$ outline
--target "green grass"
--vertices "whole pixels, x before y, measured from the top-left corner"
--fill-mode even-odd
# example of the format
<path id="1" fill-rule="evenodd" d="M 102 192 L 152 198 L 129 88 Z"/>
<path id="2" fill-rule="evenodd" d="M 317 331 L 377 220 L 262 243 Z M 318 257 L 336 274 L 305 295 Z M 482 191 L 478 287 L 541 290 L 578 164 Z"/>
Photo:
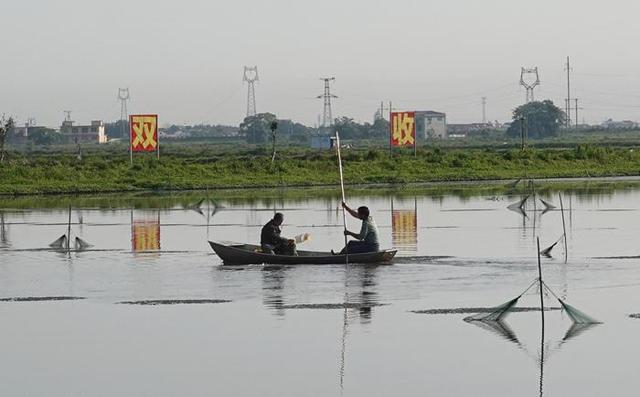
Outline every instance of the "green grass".
<path id="1" fill-rule="evenodd" d="M 61 193 L 91 193 L 117 191 L 174 190 L 328 185 L 337 183 L 338 175 L 335 152 L 295 148 L 280 151 L 275 164 L 271 164 L 269 152 L 264 148 L 237 148 L 206 146 L 165 145 L 159 162 L 152 154 L 139 154 L 134 157 L 134 165 L 130 166 L 126 148 L 119 146 L 86 148 L 82 162 L 69 152 L 10 153 L 9 160 L 0 166 L 0 194 Z M 522 151 L 515 149 L 463 148 L 419 148 L 417 158 L 413 157 L 412 150 L 397 150 L 391 159 L 386 149 L 359 149 L 343 150 L 345 181 L 349 184 L 405 184 L 419 182 L 562 177 L 591 177 L 629 175 L 640 175 L 640 152 L 631 148 L 611 148 L 602 146 L 580 145 L 573 148 L 532 148 Z"/>

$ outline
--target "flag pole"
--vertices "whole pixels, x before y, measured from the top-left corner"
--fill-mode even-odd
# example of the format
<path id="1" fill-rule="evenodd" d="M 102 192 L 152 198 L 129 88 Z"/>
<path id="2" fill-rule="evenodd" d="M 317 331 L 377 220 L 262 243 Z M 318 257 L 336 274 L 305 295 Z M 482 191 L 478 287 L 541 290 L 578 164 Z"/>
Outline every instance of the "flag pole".
<path id="1" fill-rule="evenodd" d="M 345 198 L 345 194 L 343 176 L 343 171 L 341 159 L 341 148 L 339 134 L 336 130 L 336 140 L 338 160 L 340 180 L 342 202 L 346 204 Z M 348 265 L 348 259 L 347 240 L 347 236 L 345 233 L 344 237 L 345 247 L 345 264 Z M 344 227 L 344 231 L 348 230 L 347 229 L 346 211 L 344 207 L 342 207 L 343 223 Z"/>
<path id="2" fill-rule="evenodd" d="M 133 117 L 129 116 L 129 129 L 128 133 L 129 137 L 129 143 L 130 161 L 130 162 L 131 167 L 133 163 L 133 159 L 132 140 L 131 132 L 132 124 L 132 118 Z"/>
<path id="3" fill-rule="evenodd" d="M 157 152 L 157 158 L 159 161 L 160 157 L 160 137 L 159 126 L 157 118 L 157 115 L 156 117 L 156 125 L 157 143 L 156 141 L 157 148 L 156 146 Z"/>

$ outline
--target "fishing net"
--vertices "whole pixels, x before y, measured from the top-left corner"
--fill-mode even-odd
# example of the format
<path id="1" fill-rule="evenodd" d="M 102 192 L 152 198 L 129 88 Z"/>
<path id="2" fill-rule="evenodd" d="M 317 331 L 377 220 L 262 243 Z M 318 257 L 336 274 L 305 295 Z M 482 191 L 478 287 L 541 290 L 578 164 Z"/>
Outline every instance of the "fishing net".
<path id="1" fill-rule="evenodd" d="M 530 196 L 531 195 L 528 195 L 518 202 L 512 204 L 507 207 L 508 209 L 513 210 L 523 210 L 525 203 Z"/>
<path id="2" fill-rule="evenodd" d="M 552 249 L 563 239 L 564 235 L 561 235 L 559 239 L 555 241 L 552 245 L 540 251 L 540 254 L 546 257 L 550 258 Z"/>
<path id="3" fill-rule="evenodd" d="M 600 324 L 601 322 L 591 317 L 583 312 L 563 301 L 559 299 L 558 300 L 567 314 L 572 320 L 576 324 Z"/>
<path id="4" fill-rule="evenodd" d="M 556 298 L 568 315 L 572 320 L 576 324 L 602 324 L 599 320 L 593 318 L 578 309 L 567 303 L 561 299 L 542 281 L 544 288 Z"/>
<path id="5" fill-rule="evenodd" d="M 540 199 L 540 200 L 543 204 L 545 207 L 545 211 L 553 210 L 557 207 L 553 205 L 541 198 Z"/>
<path id="6" fill-rule="evenodd" d="M 490 321 L 497 322 L 506 317 L 512 307 L 517 303 L 521 296 L 521 295 L 513 299 L 496 307 L 490 309 L 490 311 L 486 313 L 481 313 L 471 316 L 464 318 L 464 321 Z"/>
<path id="7" fill-rule="evenodd" d="M 78 250 L 83 250 L 92 247 L 93 245 L 83 240 L 78 237 L 76 237 L 75 240 L 75 249 Z"/>
<path id="8" fill-rule="evenodd" d="M 50 244 L 48 245 L 52 248 L 61 249 L 59 248 L 64 248 L 66 247 L 67 237 L 66 235 L 63 235 L 57 239 Z"/>

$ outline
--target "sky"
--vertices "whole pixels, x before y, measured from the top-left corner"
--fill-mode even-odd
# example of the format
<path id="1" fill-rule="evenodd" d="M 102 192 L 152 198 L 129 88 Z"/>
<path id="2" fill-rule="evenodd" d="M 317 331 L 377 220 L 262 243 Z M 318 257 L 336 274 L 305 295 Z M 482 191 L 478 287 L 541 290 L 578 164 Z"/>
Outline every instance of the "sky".
<path id="1" fill-rule="evenodd" d="M 20 124 L 33 116 L 39 125 L 58 126 L 69 109 L 73 119 L 82 124 L 94 119 L 110 121 L 120 118 L 118 87 L 130 88 L 129 113 L 158 113 L 160 123 L 238 125 L 246 114 L 247 86 L 242 82 L 243 65 L 258 65 L 260 81 L 256 85 L 257 112 L 273 112 L 279 117 L 314 126 L 323 110 L 321 77 L 336 77 L 332 85 L 334 117 L 348 116 L 358 121 L 371 121 L 382 100 L 398 110 L 432 110 L 445 112 L 450 123 L 481 122 L 482 114 L 481 97 L 487 97 L 487 119 L 509 121 L 513 109 L 525 101 L 525 91 L 519 84 L 521 67 L 538 67 L 541 84 L 534 90 L 535 99 L 550 99 L 563 108 L 566 95 L 566 56 L 571 58 L 571 97 L 579 97 L 579 122 L 599 123 L 607 118 L 640 120 L 640 23 L 640 2 L 629 0 L 539 0 L 535 2 L 516 0 L 381 1 L 373 0 L 168 1 L 124 0 L 2 0 L 0 32 L 0 112 L 15 117 Z"/>

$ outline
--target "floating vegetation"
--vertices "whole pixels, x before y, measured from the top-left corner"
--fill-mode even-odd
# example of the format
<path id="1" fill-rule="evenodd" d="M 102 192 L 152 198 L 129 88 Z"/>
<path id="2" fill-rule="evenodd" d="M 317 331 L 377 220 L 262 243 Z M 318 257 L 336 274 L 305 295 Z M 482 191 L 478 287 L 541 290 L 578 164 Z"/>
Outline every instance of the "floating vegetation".
<path id="1" fill-rule="evenodd" d="M 16 297 L 0 298 L 0 302 L 33 302 L 54 301 L 62 301 L 77 300 L 81 300 L 86 299 L 85 297 L 67 296 L 34 296 L 30 297 Z"/>
<path id="2" fill-rule="evenodd" d="M 438 315 L 451 314 L 457 314 L 494 313 L 498 307 L 469 307 L 463 308 L 444 308 L 434 309 L 416 310 L 410 311 L 411 313 L 420 314 Z M 531 312 L 540 311 L 540 307 L 511 307 L 508 311 L 509 313 L 520 312 Z M 554 311 L 561 310 L 561 307 L 545 307 L 544 311 Z"/>
<path id="3" fill-rule="evenodd" d="M 139 305 L 167 305 L 190 304 L 212 304 L 227 303 L 231 302 L 230 300 L 214 299 L 165 299 L 161 300 L 149 300 L 129 301 L 125 301 L 117 302 L 116 304 Z"/>
<path id="4" fill-rule="evenodd" d="M 326 303 L 322 304 L 301 304 L 283 305 L 282 308 L 285 309 L 320 309 L 324 310 L 343 309 L 361 309 L 382 306 L 387 305 L 382 303 Z"/>

